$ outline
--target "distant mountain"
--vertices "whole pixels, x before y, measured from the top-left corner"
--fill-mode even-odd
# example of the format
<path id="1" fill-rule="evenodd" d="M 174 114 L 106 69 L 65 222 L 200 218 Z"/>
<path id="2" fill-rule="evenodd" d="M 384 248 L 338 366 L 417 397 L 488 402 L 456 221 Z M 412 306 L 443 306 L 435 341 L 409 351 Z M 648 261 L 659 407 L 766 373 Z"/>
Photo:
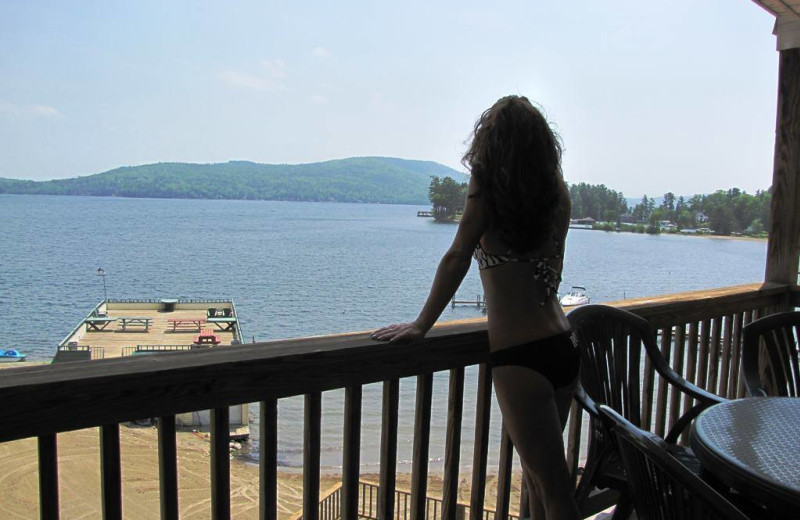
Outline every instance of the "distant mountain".
<path id="1" fill-rule="evenodd" d="M 239 161 L 217 164 L 163 163 L 119 168 L 102 173 L 82 177 L 45 181 L 31 181 L 0 178 L 0 193 L 164 198 L 317 201 L 414 204 L 427 204 L 430 176 L 451 177 L 460 182 L 466 182 L 466 174 L 434 162 L 382 157 L 359 157 L 315 163 L 292 165 L 276 165 Z"/>

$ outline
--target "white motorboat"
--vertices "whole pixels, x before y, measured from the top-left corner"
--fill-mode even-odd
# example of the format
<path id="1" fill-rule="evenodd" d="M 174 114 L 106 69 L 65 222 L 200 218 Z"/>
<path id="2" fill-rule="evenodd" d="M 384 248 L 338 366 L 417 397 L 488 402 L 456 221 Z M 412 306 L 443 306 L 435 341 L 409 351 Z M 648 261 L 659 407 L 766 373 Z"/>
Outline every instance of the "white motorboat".
<path id="1" fill-rule="evenodd" d="M 579 286 L 572 286 L 571 291 L 559 300 L 561 305 L 565 307 L 569 307 L 589 304 L 590 300 L 585 287 Z"/>

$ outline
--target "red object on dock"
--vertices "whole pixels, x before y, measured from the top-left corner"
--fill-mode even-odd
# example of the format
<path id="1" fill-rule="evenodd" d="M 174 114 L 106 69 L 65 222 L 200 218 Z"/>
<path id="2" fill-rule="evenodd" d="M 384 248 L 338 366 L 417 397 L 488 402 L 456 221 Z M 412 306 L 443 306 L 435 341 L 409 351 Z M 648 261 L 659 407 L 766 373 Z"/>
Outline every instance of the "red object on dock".
<path id="1" fill-rule="evenodd" d="M 199 345 L 216 345 L 221 342 L 220 337 L 216 334 L 210 329 L 205 329 L 198 335 L 193 338 L 194 344 Z"/>

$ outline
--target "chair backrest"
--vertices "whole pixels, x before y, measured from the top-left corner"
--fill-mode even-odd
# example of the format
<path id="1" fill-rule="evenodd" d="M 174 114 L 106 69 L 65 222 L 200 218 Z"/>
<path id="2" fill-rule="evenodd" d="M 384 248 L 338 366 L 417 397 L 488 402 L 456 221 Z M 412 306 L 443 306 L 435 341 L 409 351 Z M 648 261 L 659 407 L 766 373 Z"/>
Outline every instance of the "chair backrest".
<path id="1" fill-rule="evenodd" d="M 767 316 L 754 321 L 744 327 L 741 368 L 747 390 L 751 396 L 800 396 L 800 361 L 797 356 L 800 343 L 800 312 L 784 312 Z"/>
<path id="2" fill-rule="evenodd" d="M 627 311 L 604 305 L 585 305 L 577 308 L 568 314 L 572 330 L 573 340 L 579 349 L 581 360 L 580 384 L 584 392 L 597 404 L 604 404 L 611 407 L 637 426 L 641 426 L 641 369 L 642 351 L 651 349 L 659 355 L 655 342 L 655 337 L 647 321 Z"/>
<path id="3" fill-rule="evenodd" d="M 643 520 L 684 519 L 709 519 L 744 520 L 749 518 L 721 495 L 667 452 L 664 441 L 652 433 L 641 430 L 632 424 L 610 407 L 600 404 L 599 409 L 603 420 L 612 432 L 623 461 L 630 493 L 638 518 Z"/>

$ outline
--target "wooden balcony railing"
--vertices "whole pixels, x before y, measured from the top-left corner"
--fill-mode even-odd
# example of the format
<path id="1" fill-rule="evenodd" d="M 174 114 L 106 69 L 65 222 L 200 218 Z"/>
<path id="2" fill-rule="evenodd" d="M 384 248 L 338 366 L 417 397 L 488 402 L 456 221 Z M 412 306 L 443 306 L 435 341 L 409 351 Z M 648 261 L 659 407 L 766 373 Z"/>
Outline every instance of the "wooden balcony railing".
<path id="1" fill-rule="evenodd" d="M 378 513 L 378 498 L 380 494 L 380 485 L 375 483 L 363 481 L 359 483 L 359 491 L 358 518 L 372 520 L 380 520 Z M 328 490 L 319 502 L 319 520 L 340 520 L 342 516 L 341 504 L 342 486 L 341 482 Z M 408 518 L 411 504 L 411 493 L 407 491 L 398 489 L 395 493 L 395 499 L 394 518 Z M 439 498 L 430 496 L 426 498 L 425 518 L 432 519 L 443 518 L 443 500 Z M 469 504 L 459 503 L 457 506 L 456 519 L 469 518 Z M 495 520 L 497 512 L 485 507 L 480 517 L 483 520 Z M 287 520 L 302 520 L 302 513 L 297 513 Z M 508 514 L 508 520 L 519 520 L 519 516 L 515 514 Z"/>
<path id="2" fill-rule="evenodd" d="M 482 520 L 490 436 L 491 375 L 484 365 L 488 352 L 485 319 L 439 324 L 424 341 L 405 346 L 373 342 L 365 332 L 246 345 L 235 348 L 141 356 L 7 370 L 0 379 L 0 442 L 38 436 L 41 519 L 59 518 L 57 434 L 99 425 L 101 433 L 101 490 L 104 519 L 122 518 L 119 423 L 142 418 L 159 417 L 158 450 L 162 518 L 179 518 L 175 414 L 211 408 L 211 483 L 209 493 L 212 519 L 230 518 L 230 476 L 228 406 L 260 401 L 260 518 L 277 519 L 277 402 L 282 397 L 305 395 L 303 470 L 303 519 L 320 520 L 321 392 L 345 388 L 343 473 L 340 496 L 332 506 L 346 520 L 362 517 L 363 488 L 360 483 L 360 436 L 362 385 L 383 382 L 382 436 L 377 504 L 369 517 L 385 519 L 398 518 L 396 484 L 399 378 L 417 377 L 411 485 L 406 513 L 413 520 L 431 518 L 427 492 L 433 374 L 449 370 L 449 385 L 443 490 L 434 518 L 457 519 L 465 367 L 478 364 L 477 405 L 468 518 Z M 775 285 L 750 285 L 617 303 L 649 320 L 658 332 L 662 351 L 679 373 L 700 386 L 729 398 L 744 395 L 738 372 L 741 328 L 754 318 L 800 304 L 796 289 Z M 661 435 L 690 403 L 669 392 L 650 366 L 645 365 L 642 404 L 647 424 Z M 512 448 L 504 431 L 500 445 L 495 519 L 509 518 Z M 580 410 L 574 405 L 568 427 L 568 459 L 575 475 L 585 452 L 580 441 L 587 429 Z"/>

